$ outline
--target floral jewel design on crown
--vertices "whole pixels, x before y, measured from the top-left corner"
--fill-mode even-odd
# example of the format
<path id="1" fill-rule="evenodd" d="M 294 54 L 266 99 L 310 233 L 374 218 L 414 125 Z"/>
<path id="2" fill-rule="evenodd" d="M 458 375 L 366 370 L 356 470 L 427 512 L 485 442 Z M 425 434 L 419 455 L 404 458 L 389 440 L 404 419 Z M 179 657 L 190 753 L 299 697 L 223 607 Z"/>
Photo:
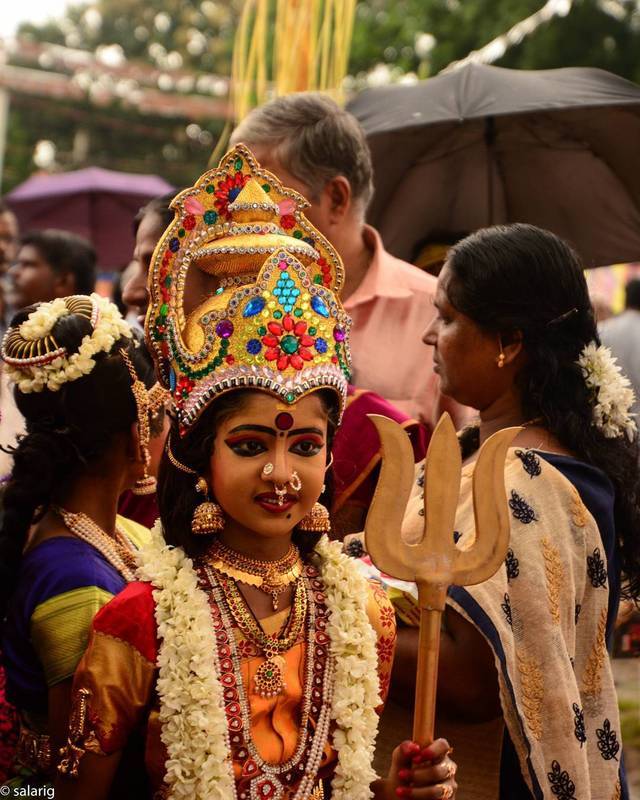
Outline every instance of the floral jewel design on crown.
<path id="1" fill-rule="evenodd" d="M 7 366 L 8 377 L 22 393 L 40 392 L 44 390 L 58 391 L 65 383 L 76 380 L 91 372 L 95 365 L 95 357 L 98 353 L 110 351 L 116 341 L 123 337 L 131 338 L 132 334 L 129 326 L 122 318 L 116 306 L 107 299 L 95 293 L 89 296 L 76 295 L 40 303 L 24 322 L 8 330 L 3 340 L 1 354 Z M 85 317 L 91 324 L 92 332 L 84 337 L 77 352 L 69 354 L 66 348 L 58 345 L 53 332 L 56 322 L 63 317 L 74 314 Z"/>
<path id="2" fill-rule="evenodd" d="M 299 193 L 283 187 L 274 175 L 260 167 L 246 145 L 237 145 L 221 160 L 220 165 L 201 176 L 195 186 L 180 193 L 172 202 L 175 218 L 156 246 L 149 275 L 150 304 L 144 326 L 161 380 L 174 396 L 181 432 L 185 433 L 212 399 L 235 388 L 252 387 L 272 393 L 290 405 L 310 392 L 325 387 L 336 390 L 343 409 L 350 372 L 349 330 L 351 322 L 337 296 L 345 276 L 339 254 L 301 213 L 309 204 Z"/>

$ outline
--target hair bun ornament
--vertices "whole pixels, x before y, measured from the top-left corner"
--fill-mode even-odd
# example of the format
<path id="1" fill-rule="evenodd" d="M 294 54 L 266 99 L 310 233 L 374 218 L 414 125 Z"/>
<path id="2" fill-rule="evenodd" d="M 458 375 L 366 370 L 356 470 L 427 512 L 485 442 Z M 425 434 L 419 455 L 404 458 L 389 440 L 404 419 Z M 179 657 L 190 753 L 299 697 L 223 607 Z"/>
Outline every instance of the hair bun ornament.
<path id="1" fill-rule="evenodd" d="M 246 146 L 238 145 L 223 157 L 218 167 L 203 174 L 194 186 L 180 193 L 171 204 L 176 216 L 158 243 L 153 256 L 149 277 L 150 302 L 144 330 L 162 382 L 173 394 L 181 434 L 185 433 L 213 399 L 236 388 L 255 388 L 276 395 L 283 403 L 292 404 L 309 393 L 326 387 L 335 391 L 343 410 L 350 371 L 349 331 L 351 322 L 338 297 L 344 281 L 344 269 L 337 251 L 305 217 L 302 210 L 309 205 L 300 194 L 284 187 L 274 175 L 262 169 Z"/>
<path id="2" fill-rule="evenodd" d="M 608 438 L 618 438 L 625 435 L 632 442 L 637 434 L 637 426 L 630 409 L 636 399 L 629 380 L 619 367 L 609 348 L 592 341 L 584 347 L 577 362 L 580 367 L 587 386 L 591 394 L 593 409 L 593 424 Z"/>
<path id="3" fill-rule="evenodd" d="M 116 306 L 107 299 L 95 293 L 89 296 L 75 295 L 39 304 L 26 320 L 8 330 L 2 342 L 1 355 L 7 366 L 8 377 L 22 393 L 40 392 L 44 390 L 57 391 L 64 384 L 90 373 L 95 365 L 95 355 L 101 352 L 109 352 L 117 340 L 123 337 L 131 338 L 132 334 L 129 326 L 122 318 Z M 69 354 L 66 347 L 59 345 L 52 332 L 58 320 L 71 315 L 81 316 L 88 320 L 92 327 L 92 333 L 84 336 L 77 352 Z"/>

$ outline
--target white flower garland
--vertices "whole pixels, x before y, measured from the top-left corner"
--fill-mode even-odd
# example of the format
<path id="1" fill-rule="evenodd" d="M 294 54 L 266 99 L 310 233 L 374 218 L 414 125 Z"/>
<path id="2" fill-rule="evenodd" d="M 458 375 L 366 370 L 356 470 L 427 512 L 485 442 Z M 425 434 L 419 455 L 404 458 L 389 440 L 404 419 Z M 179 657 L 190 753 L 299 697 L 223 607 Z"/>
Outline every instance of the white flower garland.
<path id="1" fill-rule="evenodd" d="M 591 342 L 582 350 L 577 363 L 581 367 L 585 382 L 593 396 L 593 423 L 608 438 L 618 438 L 626 434 L 630 441 L 634 440 L 637 430 L 636 423 L 629 411 L 635 399 L 634 393 L 629 380 L 622 372 L 611 352 L 607 347 Z"/>
<path id="2" fill-rule="evenodd" d="M 236 795 L 230 753 L 222 688 L 217 676 L 218 668 L 217 645 L 206 594 L 199 588 L 192 562 L 181 549 L 167 546 L 162 535 L 162 527 L 159 519 L 153 529 L 150 543 L 139 551 L 139 578 L 152 583 L 158 634 L 161 641 L 157 664 L 159 671 L 157 690 L 160 700 L 161 738 L 167 750 L 165 782 L 169 785 L 169 799 L 210 800 L 228 800 Z"/>
<path id="3" fill-rule="evenodd" d="M 160 701 L 161 738 L 168 752 L 165 780 L 169 787 L 168 800 L 229 800 L 236 797 L 222 689 L 219 679 L 218 652 L 206 593 L 199 587 L 192 562 L 181 549 L 166 546 L 159 520 L 152 532 L 151 542 L 139 552 L 139 578 L 152 583 L 158 634 L 161 641 L 158 659 L 159 674 L 157 689 Z M 330 619 L 328 630 L 336 671 L 331 716 L 336 722 L 333 744 L 339 755 L 332 787 L 332 800 L 367 800 L 373 796 L 369 786 L 376 778 L 372 763 L 378 720 L 375 710 L 380 703 L 377 670 L 376 636 L 366 616 L 367 584 L 353 563 L 340 550 L 340 544 L 324 537 L 316 548 L 316 561 L 324 582 Z"/>
<path id="4" fill-rule="evenodd" d="M 370 786 L 377 777 L 372 765 L 378 726 L 378 716 L 375 710 L 380 704 L 376 635 L 368 620 L 366 610 L 368 586 L 356 563 L 342 552 L 342 545 L 323 536 L 315 549 L 319 569 L 324 583 L 330 617 L 327 632 L 330 638 L 330 650 L 335 659 L 335 682 L 331 716 L 336 722 L 332 743 L 338 754 L 338 761 L 332 784 L 332 800 L 367 800 L 373 796 Z"/>
<path id="5" fill-rule="evenodd" d="M 50 302 L 41 303 L 37 309 L 29 315 L 28 319 L 23 322 L 19 327 L 19 332 L 24 339 L 30 341 L 36 341 L 49 335 L 58 319 L 69 314 L 69 311 L 63 298 L 58 298 Z"/>
<path id="6" fill-rule="evenodd" d="M 50 363 L 36 364 L 27 364 L 17 367 L 7 362 L 7 375 L 22 393 L 40 392 L 46 389 L 57 392 L 63 384 L 77 379 L 90 373 L 95 365 L 95 355 L 101 352 L 109 352 L 117 340 L 122 337 L 131 338 L 132 334 L 129 326 L 122 318 L 116 306 L 106 298 L 94 293 L 90 298 L 97 311 L 97 321 L 91 334 L 84 337 L 77 352 L 71 355 L 60 355 Z M 25 339 L 33 341 L 48 336 L 58 320 L 69 313 L 63 298 L 40 305 L 19 328 L 20 333 Z"/>

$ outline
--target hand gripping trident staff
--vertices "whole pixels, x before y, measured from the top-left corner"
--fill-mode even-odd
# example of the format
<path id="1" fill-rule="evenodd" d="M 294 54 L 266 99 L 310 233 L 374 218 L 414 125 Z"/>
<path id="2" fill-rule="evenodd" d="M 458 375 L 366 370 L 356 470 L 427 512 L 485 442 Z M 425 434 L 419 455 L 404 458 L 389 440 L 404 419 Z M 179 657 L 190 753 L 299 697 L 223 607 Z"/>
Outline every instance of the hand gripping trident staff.
<path id="1" fill-rule="evenodd" d="M 417 583 L 420 612 L 420 628 L 414 718 L 413 739 L 422 746 L 433 742 L 441 621 L 449 585 L 469 586 L 487 580 L 496 572 L 506 557 L 510 530 L 504 478 L 504 464 L 509 445 L 521 428 L 506 428 L 491 436 L 480 449 L 473 476 L 472 488 L 475 523 L 475 541 L 464 551 L 455 545 L 453 534 L 459 495 L 462 465 L 461 453 L 453 422 L 446 412 L 436 427 L 430 442 L 425 465 L 425 525 L 421 536 L 410 539 L 402 534 L 402 521 L 414 480 L 413 452 L 408 438 L 401 426 L 384 416 L 368 415 L 377 429 L 382 445 L 382 466 L 377 486 L 365 525 L 366 547 L 373 562 L 380 571 L 398 579 Z"/>

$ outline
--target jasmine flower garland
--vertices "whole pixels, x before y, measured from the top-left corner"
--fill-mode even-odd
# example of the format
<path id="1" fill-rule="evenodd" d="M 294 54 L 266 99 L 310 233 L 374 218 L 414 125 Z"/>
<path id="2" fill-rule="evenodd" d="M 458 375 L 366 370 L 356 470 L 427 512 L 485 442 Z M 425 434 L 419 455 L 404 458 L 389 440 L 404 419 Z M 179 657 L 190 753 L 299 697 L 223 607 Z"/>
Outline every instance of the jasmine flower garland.
<path id="1" fill-rule="evenodd" d="M 230 800 L 236 798 L 222 688 L 219 679 L 218 652 L 206 594 L 199 586 L 192 562 L 181 549 L 166 546 L 159 520 L 152 532 L 152 540 L 139 554 L 139 578 L 152 583 L 160 647 L 158 658 L 159 675 L 157 689 L 160 702 L 161 737 L 168 753 L 165 780 L 169 787 L 168 800 Z M 370 786 L 376 777 L 372 763 L 378 720 L 375 709 L 380 703 L 377 670 L 376 638 L 366 613 L 368 588 L 356 565 L 342 553 L 340 544 L 323 537 L 317 546 L 313 557 L 325 586 L 326 604 L 331 616 L 327 631 L 331 641 L 331 653 L 335 660 L 335 679 L 331 715 L 336 724 L 332 743 L 339 756 L 332 788 L 332 800 L 367 800 L 372 797 Z"/>

